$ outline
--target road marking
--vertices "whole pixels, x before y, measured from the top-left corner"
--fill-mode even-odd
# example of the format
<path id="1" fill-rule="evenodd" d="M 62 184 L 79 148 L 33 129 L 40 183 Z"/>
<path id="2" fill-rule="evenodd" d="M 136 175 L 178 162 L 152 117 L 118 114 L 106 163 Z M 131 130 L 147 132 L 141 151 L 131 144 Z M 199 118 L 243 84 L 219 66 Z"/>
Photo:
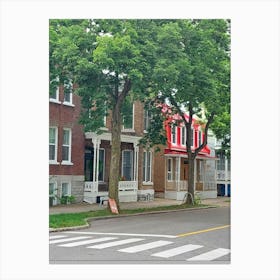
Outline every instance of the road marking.
<path id="1" fill-rule="evenodd" d="M 187 244 L 189 245 L 186 245 L 178 247 L 168 250 L 163 251 L 152 255 L 151 256 L 161 257 L 166 258 L 172 257 L 183 253 L 195 250 L 204 246 L 199 245 Z"/>
<path id="2" fill-rule="evenodd" d="M 90 244 L 95 243 L 106 241 L 117 239 L 118 238 L 110 237 L 107 237 L 103 238 L 94 239 L 79 241 L 65 244 L 59 245 L 57 246 L 66 247 L 75 247 L 77 246 Z"/>
<path id="3" fill-rule="evenodd" d="M 49 242 L 49 244 L 53 244 L 60 243 L 64 242 L 77 240 L 89 238 L 84 236 L 80 236 L 78 237 L 66 238 L 57 240 L 53 240 Z"/>
<path id="4" fill-rule="evenodd" d="M 66 237 L 65 235 L 57 235 L 55 236 L 50 236 L 49 238 L 50 240 L 55 239 Z"/>
<path id="5" fill-rule="evenodd" d="M 203 254 L 198 255 L 194 257 L 187 259 L 187 261 L 210 261 L 218 258 L 228 254 L 230 253 L 230 251 L 229 249 L 219 248 L 205 253 Z"/>
<path id="6" fill-rule="evenodd" d="M 128 233 L 113 233 L 95 232 L 82 232 L 68 231 L 68 233 L 82 234 L 89 235 L 108 235 L 125 236 L 131 236 L 148 237 L 152 237 L 169 238 L 176 238 L 179 236 L 169 235 L 162 235 L 150 234 L 146 234 Z"/>
<path id="7" fill-rule="evenodd" d="M 127 239 L 118 241 L 110 242 L 87 247 L 87 248 L 102 249 L 115 246 L 131 243 L 139 241 L 141 241 L 144 239 L 134 238 L 130 238 L 132 239 Z"/>
<path id="8" fill-rule="evenodd" d="M 161 241 L 157 241 L 140 245 L 139 245 L 118 250 L 118 251 L 123 252 L 130 253 L 134 253 L 147 250 L 154 248 L 155 248 L 167 245 L 172 243 L 174 242 L 166 241 L 159 240 Z"/>
<path id="9" fill-rule="evenodd" d="M 182 237 L 198 234 L 212 231 L 226 228 L 230 227 L 230 225 L 223 225 L 225 226 L 221 226 L 207 229 L 197 231 L 186 233 L 180 234 L 176 236 L 178 237 Z"/>

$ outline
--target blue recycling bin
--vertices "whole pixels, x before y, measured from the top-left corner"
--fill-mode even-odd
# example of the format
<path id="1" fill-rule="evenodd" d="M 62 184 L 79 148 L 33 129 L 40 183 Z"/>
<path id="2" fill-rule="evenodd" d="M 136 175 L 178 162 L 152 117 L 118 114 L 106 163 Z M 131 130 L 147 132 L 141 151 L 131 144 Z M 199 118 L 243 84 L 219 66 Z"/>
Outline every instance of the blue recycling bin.
<path id="1" fill-rule="evenodd" d="M 231 194 L 231 186 L 232 185 L 228 184 L 228 195 L 230 198 Z"/>
<path id="2" fill-rule="evenodd" d="M 223 184 L 218 184 L 218 196 L 225 196 L 225 185 Z"/>

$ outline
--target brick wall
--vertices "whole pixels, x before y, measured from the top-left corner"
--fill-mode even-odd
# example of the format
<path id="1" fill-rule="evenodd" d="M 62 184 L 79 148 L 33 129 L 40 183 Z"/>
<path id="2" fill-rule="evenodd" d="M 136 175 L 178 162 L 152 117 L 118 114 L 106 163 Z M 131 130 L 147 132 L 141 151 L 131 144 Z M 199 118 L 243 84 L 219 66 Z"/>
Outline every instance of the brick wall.
<path id="1" fill-rule="evenodd" d="M 61 104 L 50 102 L 49 105 L 49 125 L 58 127 L 58 136 L 57 157 L 58 165 L 49 164 L 49 173 L 53 175 L 84 175 L 84 147 L 85 143 L 83 130 L 81 125 L 78 123 L 81 109 L 80 101 L 80 97 L 73 93 L 73 102 L 74 106 L 70 106 L 62 104 L 64 99 L 63 92 L 63 88 L 60 88 L 59 100 Z M 63 131 L 63 128 L 67 128 L 71 129 L 72 138 L 71 153 L 71 161 L 73 165 L 61 165 L 62 157 Z"/>

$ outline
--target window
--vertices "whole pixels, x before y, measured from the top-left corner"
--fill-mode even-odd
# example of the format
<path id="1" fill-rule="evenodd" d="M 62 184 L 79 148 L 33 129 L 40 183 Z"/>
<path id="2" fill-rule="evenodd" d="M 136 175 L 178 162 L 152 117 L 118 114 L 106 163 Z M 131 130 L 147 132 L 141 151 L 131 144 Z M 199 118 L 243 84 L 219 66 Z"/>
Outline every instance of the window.
<path id="1" fill-rule="evenodd" d="M 72 100 L 73 90 L 73 86 L 71 81 L 68 81 L 68 82 L 64 84 L 64 100 L 63 104 L 69 105 L 73 105 Z"/>
<path id="2" fill-rule="evenodd" d="M 186 146 L 186 129 L 184 125 L 182 128 L 181 126 L 181 145 Z"/>
<path id="3" fill-rule="evenodd" d="M 202 132 L 200 129 L 198 132 L 198 146 L 200 146 L 201 145 L 203 141 L 202 138 Z"/>
<path id="4" fill-rule="evenodd" d="M 64 128 L 63 131 L 63 137 L 62 154 L 62 163 L 71 163 L 71 130 L 69 129 Z"/>
<path id="5" fill-rule="evenodd" d="M 133 102 L 128 99 L 126 99 L 123 105 L 122 113 L 123 119 L 123 129 L 126 130 L 133 130 L 134 128 L 134 106 Z"/>
<path id="6" fill-rule="evenodd" d="M 144 110 L 144 122 L 143 127 L 144 125 L 144 131 L 148 131 L 149 125 L 150 127 L 151 119 L 151 112 L 148 110 Z"/>
<path id="7" fill-rule="evenodd" d="M 132 150 L 124 150 L 122 153 L 122 177 L 124 177 L 124 180 L 127 181 L 132 181 L 133 162 L 133 154 Z"/>
<path id="8" fill-rule="evenodd" d="M 50 101 L 59 103 L 59 87 L 58 87 L 53 91 L 51 92 L 50 97 Z"/>
<path id="9" fill-rule="evenodd" d="M 173 159 L 169 158 L 167 160 L 167 179 L 168 181 L 172 181 L 172 168 L 173 170 L 172 165 L 172 160 Z"/>
<path id="10" fill-rule="evenodd" d="M 68 182 L 64 182 L 62 183 L 61 192 L 61 196 L 70 196 L 71 194 L 71 190 L 70 183 Z"/>
<path id="11" fill-rule="evenodd" d="M 52 163 L 57 163 L 57 127 L 50 127 L 49 130 L 49 162 Z"/>
<path id="12" fill-rule="evenodd" d="M 176 144 L 178 142 L 176 141 L 177 133 L 176 134 L 177 127 L 175 125 L 172 125 L 171 130 L 171 139 L 173 144 Z"/>
<path id="13" fill-rule="evenodd" d="M 152 176 L 151 172 L 152 162 L 152 152 L 150 151 L 144 151 L 143 156 L 143 182 L 152 182 Z"/>

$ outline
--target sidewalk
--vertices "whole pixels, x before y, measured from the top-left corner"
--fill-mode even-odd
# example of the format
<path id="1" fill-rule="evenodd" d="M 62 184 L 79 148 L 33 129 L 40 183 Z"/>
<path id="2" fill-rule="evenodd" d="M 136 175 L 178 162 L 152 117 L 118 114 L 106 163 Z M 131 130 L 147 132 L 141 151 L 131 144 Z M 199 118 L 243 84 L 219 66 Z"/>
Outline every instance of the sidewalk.
<path id="1" fill-rule="evenodd" d="M 49 213 L 52 214 L 69 213 L 73 213 L 93 211 L 104 209 L 107 206 L 99 206 L 99 204 L 89 204 L 85 202 L 81 203 L 66 205 L 61 205 L 53 206 L 49 208 Z M 164 206 L 174 205 L 178 205 L 182 203 L 182 201 L 168 199 L 156 198 L 152 201 L 144 201 L 130 202 L 126 202 L 120 203 L 120 209 L 125 209 L 150 208 Z M 221 207 L 225 207 L 230 206 L 230 197 L 219 197 L 212 199 L 205 199 L 201 201 L 202 204 Z"/>

